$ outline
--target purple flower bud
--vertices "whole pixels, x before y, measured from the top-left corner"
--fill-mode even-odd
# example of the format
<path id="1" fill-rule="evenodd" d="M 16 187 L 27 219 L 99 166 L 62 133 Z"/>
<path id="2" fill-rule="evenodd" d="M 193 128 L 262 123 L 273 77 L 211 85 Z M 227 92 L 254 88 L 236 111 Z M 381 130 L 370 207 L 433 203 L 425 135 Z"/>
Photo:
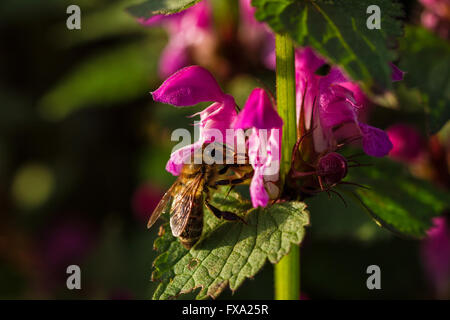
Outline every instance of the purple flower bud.
<path id="1" fill-rule="evenodd" d="M 332 186 L 340 182 L 347 175 L 348 169 L 347 161 L 344 156 L 334 152 L 331 152 L 320 158 L 318 163 L 317 170 L 317 175 L 321 177 L 326 186 Z"/>

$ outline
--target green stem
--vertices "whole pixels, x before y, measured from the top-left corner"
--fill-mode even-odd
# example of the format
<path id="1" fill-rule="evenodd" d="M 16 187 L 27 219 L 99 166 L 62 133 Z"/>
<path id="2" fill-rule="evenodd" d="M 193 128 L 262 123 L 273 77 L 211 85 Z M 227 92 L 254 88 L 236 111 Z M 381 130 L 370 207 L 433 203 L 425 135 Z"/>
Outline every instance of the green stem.
<path id="1" fill-rule="evenodd" d="M 279 114 L 284 121 L 282 136 L 282 149 L 280 175 L 282 179 L 289 173 L 292 149 L 296 142 L 297 138 L 296 113 L 295 80 L 295 62 L 294 49 L 292 41 L 287 35 L 282 35 L 276 34 L 276 77 L 277 109 Z"/>
<path id="2" fill-rule="evenodd" d="M 299 246 L 293 245 L 289 254 L 282 258 L 279 263 L 275 265 L 275 300 L 300 300 L 300 250 Z"/>
<path id="3" fill-rule="evenodd" d="M 282 145 L 280 175 L 282 185 L 284 184 L 285 178 L 289 171 L 292 151 L 297 139 L 296 110 L 295 81 L 295 59 L 293 41 L 285 34 L 276 34 L 276 64 L 277 108 L 279 114 L 284 122 L 282 137 Z M 298 300 L 300 295 L 300 247 L 293 245 L 289 254 L 281 259 L 281 260 L 275 267 L 275 298 L 278 300 Z"/>

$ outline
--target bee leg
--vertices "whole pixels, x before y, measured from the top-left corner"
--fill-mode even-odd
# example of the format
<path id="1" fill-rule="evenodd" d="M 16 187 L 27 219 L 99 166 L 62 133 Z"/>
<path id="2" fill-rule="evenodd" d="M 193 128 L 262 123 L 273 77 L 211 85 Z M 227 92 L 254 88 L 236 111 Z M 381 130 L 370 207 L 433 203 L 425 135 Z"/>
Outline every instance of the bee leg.
<path id="1" fill-rule="evenodd" d="M 218 175 L 222 175 L 228 172 L 228 170 L 230 167 L 230 165 L 223 165 L 225 166 L 221 169 L 220 169 L 218 173 L 220 174 Z"/>
<path id="2" fill-rule="evenodd" d="M 235 175 L 239 174 L 240 172 L 240 167 L 243 165 L 237 164 L 225 164 L 218 172 L 219 175 L 223 175 L 229 172 L 229 170 L 230 170 L 234 171 Z M 249 165 L 244 165 L 247 166 Z M 245 175 L 245 172 L 244 173 Z"/>
<path id="3" fill-rule="evenodd" d="M 236 214 L 231 212 L 226 211 L 222 211 L 212 205 L 208 202 L 206 200 L 205 204 L 212 213 L 219 219 L 223 219 L 229 221 L 236 221 L 238 220 L 244 223 L 245 224 L 247 224 L 247 222 Z"/>
<path id="4" fill-rule="evenodd" d="M 234 189 L 235 185 L 231 185 L 229 189 L 226 194 L 226 198 L 229 196 L 230 192 Z"/>
<path id="5" fill-rule="evenodd" d="M 220 180 L 216 181 L 215 184 L 216 186 L 223 185 L 236 185 L 244 183 L 245 181 L 249 179 L 253 176 L 253 172 L 250 172 L 246 174 L 239 178 L 230 177 L 230 179 Z"/>

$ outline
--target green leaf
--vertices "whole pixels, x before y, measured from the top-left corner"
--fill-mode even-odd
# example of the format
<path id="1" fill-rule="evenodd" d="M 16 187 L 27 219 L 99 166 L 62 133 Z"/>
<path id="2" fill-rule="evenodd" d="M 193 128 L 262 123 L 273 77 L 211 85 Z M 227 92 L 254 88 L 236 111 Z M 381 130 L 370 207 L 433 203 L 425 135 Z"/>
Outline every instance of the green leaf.
<path id="1" fill-rule="evenodd" d="M 423 28 L 407 26 L 405 36 L 400 43 L 400 53 L 402 57 L 400 65 L 401 69 L 406 72 L 404 79 L 405 84 L 412 89 L 419 89 L 423 98 L 423 104 L 429 120 L 429 128 L 432 133 L 436 133 L 445 123 L 450 117 L 450 43 L 440 38 Z"/>
<path id="2" fill-rule="evenodd" d="M 166 15 L 176 13 L 184 10 L 199 2 L 200 0 L 147 0 L 146 2 L 128 7 L 127 10 L 128 12 L 137 18 L 147 19 L 155 15 L 162 14 Z"/>
<path id="3" fill-rule="evenodd" d="M 361 206 L 344 193 L 341 193 L 343 200 L 336 195 L 331 193 L 329 197 L 325 191 L 310 198 L 304 199 L 309 211 L 313 213 L 311 216 L 311 230 L 310 235 L 314 241 L 317 240 L 321 241 L 326 240 L 355 240 L 362 242 L 370 243 L 391 238 L 393 234 L 374 223 L 372 218 L 368 215 L 361 212 Z"/>
<path id="4" fill-rule="evenodd" d="M 257 8 L 256 15 L 257 19 L 268 23 L 274 31 L 279 33 L 286 32 L 301 46 L 310 46 L 326 57 L 333 63 L 342 66 L 353 79 L 363 81 L 367 88 L 377 85 L 383 88 L 391 88 L 391 70 L 388 63 L 394 59 L 393 53 L 388 49 L 388 41 L 402 34 L 401 23 L 397 18 L 403 15 L 400 5 L 394 1 L 388 0 L 253 0 L 251 4 Z M 366 11 L 370 5 L 378 5 L 381 10 L 381 29 L 368 30 L 366 23 L 369 16 Z"/>
<path id="5" fill-rule="evenodd" d="M 111 49 L 106 52 L 99 52 L 83 60 L 66 73 L 61 80 L 42 97 L 39 103 L 40 110 L 44 117 L 50 120 L 60 120 L 77 110 L 94 106 L 107 106 L 139 97 L 144 97 L 148 95 L 149 81 L 149 74 L 156 73 L 157 63 L 156 50 L 149 48 L 139 42 Z"/>
<path id="6" fill-rule="evenodd" d="M 349 172 L 348 181 L 355 182 L 367 186 L 371 189 L 358 188 L 351 192 L 345 189 L 346 193 L 350 194 L 375 221 L 382 226 L 399 235 L 410 238 L 420 238 L 425 236 L 427 231 L 432 225 L 431 219 L 435 216 L 440 215 L 445 209 L 450 207 L 450 199 L 447 193 L 438 189 L 427 182 L 412 177 L 405 167 L 386 159 L 371 158 L 361 162 L 372 163 L 372 165 L 367 167 L 352 168 Z"/>
<path id="7" fill-rule="evenodd" d="M 151 278 L 162 282 L 154 293 L 153 299 L 169 299 L 201 287 L 201 289 L 196 298 L 217 297 L 228 285 L 233 292 L 240 286 L 245 279 L 253 277 L 263 266 L 267 259 L 272 263 L 276 263 L 289 252 L 293 244 L 299 244 L 303 239 L 305 232 L 304 228 L 309 224 L 309 215 L 303 202 L 287 202 L 273 205 L 264 209 L 252 209 L 248 202 L 242 200 L 239 194 L 232 192 L 227 196 L 217 192 L 213 198 L 213 203 L 220 209 L 237 213 L 248 212 L 246 218 L 247 224 L 236 222 L 224 222 L 218 219 L 205 208 L 205 224 L 203 236 L 199 243 L 189 251 L 183 248 L 178 240 L 171 235 L 170 229 L 166 224 L 164 235 L 155 241 L 155 248 L 161 253 L 154 262 L 154 271 Z"/>

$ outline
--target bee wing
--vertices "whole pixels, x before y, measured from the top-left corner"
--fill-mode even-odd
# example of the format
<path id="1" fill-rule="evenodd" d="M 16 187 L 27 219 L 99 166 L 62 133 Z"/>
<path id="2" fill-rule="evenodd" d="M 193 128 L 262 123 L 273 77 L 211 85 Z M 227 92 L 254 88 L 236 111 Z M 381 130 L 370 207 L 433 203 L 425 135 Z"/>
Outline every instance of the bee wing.
<path id="1" fill-rule="evenodd" d="M 157 220 L 164 211 L 166 209 L 167 205 L 173 198 L 173 197 L 172 193 L 175 188 L 175 187 L 181 182 L 177 179 L 174 183 L 163 196 L 157 206 L 154 210 L 148 221 L 147 228 L 150 228 Z"/>
<path id="2" fill-rule="evenodd" d="M 189 217 L 194 208 L 195 204 L 199 202 L 196 200 L 200 191 L 200 196 L 204 196 L 203 195 L 198 188 L 203 188 L 203 175 L 200 174 L 190 181 L 181 194 L 175 196 L 174 202 L 172 208 L 173 215 L 171 216 L 170 223 L 171 228 L 173 236 L 178 237 L 182 233 L 186 226 Z"/>

